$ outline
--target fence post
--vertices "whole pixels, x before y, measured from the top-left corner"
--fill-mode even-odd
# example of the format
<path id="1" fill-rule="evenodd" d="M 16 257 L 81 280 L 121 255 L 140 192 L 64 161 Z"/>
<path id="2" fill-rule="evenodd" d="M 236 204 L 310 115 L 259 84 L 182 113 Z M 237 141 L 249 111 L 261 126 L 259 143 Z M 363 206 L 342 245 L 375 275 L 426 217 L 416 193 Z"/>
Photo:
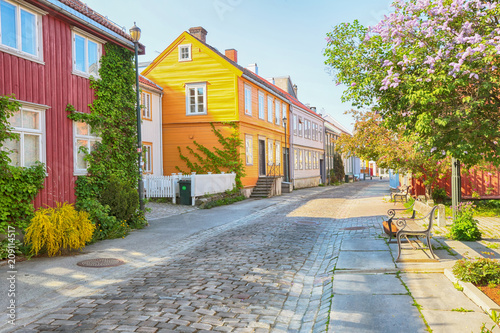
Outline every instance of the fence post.
<path id="1" fill-rule="evenodd" d="M 171 180 L 172 198 L 173 205 L 174 204 L 176 204 L 176 183 L 175 185 L 176 174 L 174 173 L 172 173 Z"/>
<path id="2" fill-rule="evenodd" d="M 192 172 L 191 176 L 191 190 L 192 206 L 195 206 L 195 193 L 194 188 L 195 190 L 196 176 L 196 172 Z"/>

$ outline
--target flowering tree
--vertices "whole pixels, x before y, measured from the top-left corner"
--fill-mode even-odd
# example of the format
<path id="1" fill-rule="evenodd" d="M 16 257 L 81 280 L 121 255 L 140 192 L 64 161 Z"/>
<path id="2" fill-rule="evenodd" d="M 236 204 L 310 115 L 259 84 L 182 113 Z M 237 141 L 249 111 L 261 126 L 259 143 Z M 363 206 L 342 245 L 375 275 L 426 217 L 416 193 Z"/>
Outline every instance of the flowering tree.
<path id="1" fill-rule="evenodd" d="M 394 12 L 386 17 L 374 27 L 366 28 L 356 22 L 336 26 L 331 33 L 327 33 L 326 63 L 331 67 L 337 83 L 346 85 L 342 100 L 352 102 L 356 106 L 371 106 L 383 116 L 385 126 L 391 128 L 402 127 L 405 137 L 417 136 L 414 147 L 417 151 L 428 151 L 434 156 L 452 156 L 471 166 L 482 160 L 500 162 L 500 72 L 498 68 L 500 61 L 500 8 L 497 0 L 400 0 L 393 3 Z"/>
<path id="2" fill-rule="evenodd" d="M 419 152 L 412 147 L 415 145 L 415 138 L 404 137 L 402 128 L 389 129 L 383 126 L 381 116 L 372 110 L 366 111 L 351 110 L 350 113 L 354 115 L 355 121 L 353 136 L 343 134 L 337 141 L 337 146 L 340 151 L 345 154 L 353 154 L 365 160 L 371 160 L 375 161 L 379 167 L 411 172 L 417 178 L 423 178 L 427 196 L 432 197 L 432 186 L 437 180 L 445 175 L 449 165 L 449 158 L 443 159 L 438 155 L 434 155 L 429 152 Z"/>

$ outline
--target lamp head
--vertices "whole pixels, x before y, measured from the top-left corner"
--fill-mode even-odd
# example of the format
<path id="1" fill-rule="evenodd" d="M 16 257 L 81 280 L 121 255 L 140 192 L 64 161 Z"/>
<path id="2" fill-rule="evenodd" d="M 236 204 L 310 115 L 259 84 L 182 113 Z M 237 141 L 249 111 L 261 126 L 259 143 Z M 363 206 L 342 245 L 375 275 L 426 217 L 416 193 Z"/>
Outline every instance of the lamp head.
<path id="1" fill-rule="evenodd" d="M 141 30 L 138 26 L 137 28 L 135 21 L 134 24 L 134 26 L 129 30 L 130 34 L 131 37 L 134 43 L 137 43 L 139 40 L 141 36 Z"/>

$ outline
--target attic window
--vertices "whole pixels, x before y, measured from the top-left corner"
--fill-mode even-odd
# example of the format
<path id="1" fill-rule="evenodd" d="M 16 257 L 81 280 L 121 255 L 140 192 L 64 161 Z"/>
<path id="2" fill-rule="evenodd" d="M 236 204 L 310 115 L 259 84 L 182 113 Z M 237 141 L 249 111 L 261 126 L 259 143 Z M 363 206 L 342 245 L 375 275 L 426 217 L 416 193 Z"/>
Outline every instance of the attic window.
<path id="1" fill-rule="evenodd" d="M 179 61 L 190 61 L 192 60 L 191 55 L 191 44 L 187 44 L 185 45 L 179 45 Z"/>

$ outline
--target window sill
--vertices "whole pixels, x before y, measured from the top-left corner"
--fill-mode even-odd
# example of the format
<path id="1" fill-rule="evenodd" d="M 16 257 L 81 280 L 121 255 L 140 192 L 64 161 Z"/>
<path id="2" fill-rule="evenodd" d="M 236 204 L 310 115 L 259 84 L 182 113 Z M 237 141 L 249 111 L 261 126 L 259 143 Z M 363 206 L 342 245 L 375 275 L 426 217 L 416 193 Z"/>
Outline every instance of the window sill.
<path id="1" fill-rule="evenodd" d="M 74 171 L 73 175 L 76 176 L 86 176 L 88 174 L 86 170 L 84 171 Z"/>
<path id="2" fill-rule="evenodd" d="M 43 65 L 45 65 L 45 63 L 42 59 L 17 50 L 6 47 L 4 45 L 0 45 L 0 51 L 6 53 L 10 54 L 17 57 L 31 61 Z"/>
<path id="3" fill-rule="evenodd" d="M 94 77 L 92 78 L 97 79 L 101 78 L 99 76 L 95 76 L 91 74 L 88 74 L 86 73 L 73 70 L 72 73 L 74 75 L 82 77 L 88 79 L 90 79 L 90 77 Z"/>
<path id="4" fill-rule="evenodd" d="M 198 116 L 207 115 L 207 112 L 203 113 L 186 113 L 186 116 Z"/>

